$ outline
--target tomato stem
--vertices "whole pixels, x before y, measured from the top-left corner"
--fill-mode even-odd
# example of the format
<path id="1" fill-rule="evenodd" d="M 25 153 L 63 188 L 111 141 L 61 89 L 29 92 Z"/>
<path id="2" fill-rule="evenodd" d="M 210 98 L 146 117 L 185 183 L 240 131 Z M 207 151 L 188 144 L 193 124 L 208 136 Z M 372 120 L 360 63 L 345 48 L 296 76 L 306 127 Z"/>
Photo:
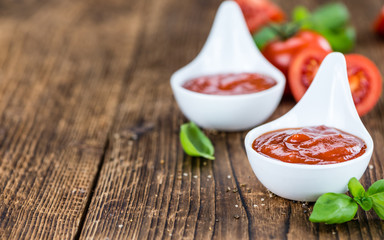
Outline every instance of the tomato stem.
<path id="1" fill-rule="evenodd" d="M 287 23 L 283 24 L 279 24 L 281 25 L 274 24 L 270 24 L 269 26 L 275 33 L 279 40 L 284 40 L 284 41 L 290 38 L 296 34 L 299 30 L 301 26 L 300 25 L 299 23 Z"/>

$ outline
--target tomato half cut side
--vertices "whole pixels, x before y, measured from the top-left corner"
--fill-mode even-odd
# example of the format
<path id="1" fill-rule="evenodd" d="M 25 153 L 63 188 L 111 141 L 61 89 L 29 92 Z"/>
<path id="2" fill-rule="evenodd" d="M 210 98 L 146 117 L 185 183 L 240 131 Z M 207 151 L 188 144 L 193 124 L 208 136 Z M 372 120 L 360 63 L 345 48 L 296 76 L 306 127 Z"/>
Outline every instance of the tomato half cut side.
<path id="1" fill-rule="evenodd" d="M 357 110 L 360 116 L 362 116 L 369 112 L 375 105 L 379 99 L 382 91 L 382 77 L 378 69 L 374 63 L 370 60 L 362 55 L 356 54 L 346 54 L 347 71 L 353 99 Z"/>
<path id="2" fill-rule="evenodd" d="M 312 31 L 307 30 L 303 30 L 298 32 L 293 36 L 287 39 L 283 40 L 276 40 L 269 43 L 262 49 L 262 53 L 267 59 L 270 62 L 281 71 L 288 78 L 288 70 L 292 60 L 297 53 L 303 50 L 310 50 L 314 48 L 320 48 L 326 51 L 330 52 L 332 49 L 328 42 L 324 37 L 317 33 Z"/>
<path id="3" fill-rule="evenodd" d="M 298 32 L 293 36 L 287 39 L 276 40 L 269 43 L 262 49 L 262 53 L 266 59 L 281 71 L 289 81 L 288 69 L 291 64 L 292 60 L 296 55 L 299 51 L 316 48 L 319 48 L 330 52 L 332 49 L 328 42 L 324 37 L 319 34 L 312 31 L 307 30 L 303 30 Z M 286 95 L 290 93 L 290 89 L 287 83 L 285 90 Z"/>
<path id="4" fill-rule="evenodd" d="M 382 91 L 382 77 L 376 65 L 370 59 L 358 54 L 348 54 L 345 55 L 347 66 L 347 72 L 352 95 L 357 111 L 361 117 L 362 116 L 369 112 L 375 105 L 379 99 Z M 288 83 L 291 89 L 293 95 L 296 101 L 299 101 L 312 82 L 322 61 L 328 53 L 321 49 L 307 49 L 298 53 L 292 61 L 289 70 L 289 79 Z"/>
<path id="5" fill-rule="evenodd" d="M 312 82 L 322 61 L 330 51 L 325 50 L 320 48 L 309 48 L 299 52 L 293 59 L 289 67 L 288 74 L 288 84 L 294 98 L 298 102 L 304 94 Z"/>

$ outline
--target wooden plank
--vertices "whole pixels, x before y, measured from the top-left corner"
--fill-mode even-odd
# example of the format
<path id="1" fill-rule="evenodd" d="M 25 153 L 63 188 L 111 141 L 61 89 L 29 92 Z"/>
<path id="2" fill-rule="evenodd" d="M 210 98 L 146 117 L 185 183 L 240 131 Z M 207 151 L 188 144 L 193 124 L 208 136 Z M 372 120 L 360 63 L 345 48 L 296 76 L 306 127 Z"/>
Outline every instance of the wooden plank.
<path id="1" fill-rule="evenodd" d="M 132 82 L 124 88 L 125 95 L 118 108 L 110 140 L 110 145 L 106 154 L 100 176 L 81 235 L 81 239 L 156 239 L 160 238 L 169 239 L 191 238 L 204 239 L 270 239 L 383 239 L 383 223 L 372 212 L 366 213 L 359 211 L 357 219 L 345 224 L 335 225 L 313 224 L 308 220 L 312 204 L 290 201 L 270 194 L 254 176 L 244 152 L 243 142 L 246 132 L 232 133 L 206 132 L 215 145 L 217 159 L 213 162 L 184 155 L 178 140 L 179 126 L 187 120 L 182 116 L 172 96 L 169 81 L 171 73 L 191 60 L 199 51 L 206 38 L 216 10 L 221 2 L 212 0 L 195 2 L 168 0 L 166 1 L 147 1 L 148 13 L 144 33 L 137 57 L 137 64 L 129 77 Z M 383 59 L 384 43 L 373 36 L 367 29 L 372 17 L 372 11 L 382 4 L 377 0 L 365 1 L 346 1 L 353 17 L 359 35 L 357 52 L 363 53 L 374 60 L 383 72 Z M 382 146 L 384 142 L 383 135 L 383 98 L 377 107 L 363 119 L 377 146 Z M 375 180 L 383 178 L 382 147 L 376 147 L 372 163 L 373 169 L 368 169 L 363 178 L 363 184 L 367 186 Z M 312 9 L 320 3 L 304 1 L 281 1 L 277 1 L 288 13 L 299 3 L 306 5 Z M 292 108 L 295 103 L 291 98 L 285 98 L 271 119 L 277 118 Z"/>
<path id="2" fill-rule="evenodd" d="M 125 77 L 130 68 L 141 25 L 139 21 L 141 3 L 115 1 L 108 3 L 101 1 L 54 1 L 48 2 L 24 1 L 16 3 L 1 3 L 0 40 L 0 114 L 0 239 L 72 239 L 76 234 L 94 183 L 104 151 L 107 137 L 121 92 L 121 86 L 127 84 Z"/>
<path id="3" fill-rule="evenodd" d="M 242 147 L 245 133 L 207 133 L 216 146 L 217 158 L 214 162 L 191 158 L 183 154 L 178 141 L 178 127 L 185 121 L 172 98 L 168 80 L 171 73 L 194 57 L 204 41 L 219 1 L 188 3 L 177 1 L 100 2 L 91 3 L 51 3 L 21 2 L 22 6 L 11 3 L 2 5 L 0 48 L 5 54 L 0 55 L 1 70 L 0 93 L 1 126 L 0 166 L 0 238 L 74 238 L 86 206 L 104 149 L 107 134 L 113 118 L 117 111 L 110 142 L 97 187 L 82 233 L 83 238 L 109 237 L 118 238 L 229 238 L 346 238 L 383 239 L 383 225 L 374 214 L 359 212 L 358 221 L 336 226 L 309 223 L 306 204 L 288 201 L 270 194 L 256 179 L 250 169 Z M 350 2 L 352 16 L 362 16 L 353 20 L 360 33 L 358 51 L 367 55 L 378 63 L 382 63 L 383 44 L 367 31 L 368 22 L 379 5 L 378 1 L 366 3 Z M 377 145 L 383 144 L 383 101 L 364 119 Z M 371 169 L 364 175 L 363 182 L 366 186 L 383 176 L 381 156 L 383 150 L 376 147 Z M 272 118 L 278 117 L 293 106 L 293 101 L 286 98 Z M 289 9 L 293 7 L 292 1 L 281 1 L 283 8 Z"/>
<path id="4" fill-rule="evenodd" d="M 203 1 L 199 3 L 169 0 L 171 1 L 151 1 L 147 4 L 149 13 L 146 18 L 145 33 L 135 69 L 131 76 L 132 82 L 124 91 L 126 95 L 119 106 L 110 146 L 106 156 L 99 180 L 82 233 L 81 238 L 89 239 L 100 238 L 121 239 L 171 237 L 212 236 L 215 219 L 215 190 L 211 163 L 200 169 L 203 163 L 190 158 L 184 160 L 184 155 L 179 145 L 178 128 L 184 120 L 174 102 L 169 84 L 169 77 L 175 69 L 175 63 L 179 67 L 185 64 L 197 54 L 203 43 L 210 28 L 209 24 L 202 26 L 200 20 L 212 22 L 218 2 Z M 185 49 L 185 42 L 189 42 L 189 47 Z M 196 3 L 201 7 L 196 11 Z M 207 182 L 209 174 L 212 180 Z"/>

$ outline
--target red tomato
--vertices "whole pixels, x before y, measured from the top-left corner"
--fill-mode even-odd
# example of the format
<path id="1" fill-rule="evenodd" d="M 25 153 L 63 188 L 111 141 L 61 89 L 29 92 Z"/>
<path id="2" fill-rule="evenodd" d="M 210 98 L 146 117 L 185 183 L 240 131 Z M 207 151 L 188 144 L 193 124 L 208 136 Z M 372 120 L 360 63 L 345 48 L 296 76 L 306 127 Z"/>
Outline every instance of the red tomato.
<path id="1" fill-rule="evenodd" d="M 255 32 L 263 26 L 270 22 L 281 22 L 285 19 L 285 15 L 279 7 L 273 3 L 267 0 L 236 0 L 242 10 L 245 19 L 248 26 L 250 32 L 253 33 Z"/>
<path id="2" fill-rule="evenodd" d="M 329 52 L 323 49 L 317 48 L 313 48 L 311 49 L 306 49 L 299 52 L 292 60 L 290 67 L 289 66 L 288 83 L 289 87 L 296 101 L 299 101 L 304 94 L 314 78 L 320 65 L 322 61 Z"/>
<path id="3" fill-rule="evenodd" d="M 317 33 L 310 31 L 300 31 L 292 37 L 286 40 L 281 41 L 273 41 L 267 44 L 262 51 L 263 55 L 275 66 L 282 71 L 285 76 L 288 77 L 288 70 L 291 60 L 297 53 L 303 49 L 317 48 L 321 48 L 327 51 L 331 51 L 331 47 L 326 39 Z"/>
<path id="4" fill-rule="evenodd" d="M 362 116 L 369 112 L 376 104 L 380 97 L 382 89 L 382 78 L 380 73 L 375 64 L 367 58 L 358 54 L 345 54 L 346 60 L 348 77 L 353 99 L 357 110 L 360 116 Z M 307 49 L 298 53 L 292 61 L 289 71 L 289 79 L 288 83 L 291 89 L 293 95 L 296 101 L 299 101 L 311 83 L 322 61 L 328 53 L 328 52 L 321 49 Z"/>
<path id="5" fill-rule="evenodd" d="M 374 23 L 373 27 L 375 32 L 380 35 L 384 36 L 384 5 L 381 10 Z"/>
<path id="6" fill-rule="evenodd" d="M 299 52 L 303 49 L 307 49 L 318 48 L 322 49 L 326 51 L 331 51 L 331 47 L 327 40 L 323 37 L 317 33 L 310 31 L 300 31 L 292 37 L 286 40 L 274 41 L 268 43 L 262 51 L 263 55 L 275 66 L 283 73 L 289 81 L 288 70 L 292 58 Z M 285 93 L 289 93 L 288 83 L 286 87 Z"/>

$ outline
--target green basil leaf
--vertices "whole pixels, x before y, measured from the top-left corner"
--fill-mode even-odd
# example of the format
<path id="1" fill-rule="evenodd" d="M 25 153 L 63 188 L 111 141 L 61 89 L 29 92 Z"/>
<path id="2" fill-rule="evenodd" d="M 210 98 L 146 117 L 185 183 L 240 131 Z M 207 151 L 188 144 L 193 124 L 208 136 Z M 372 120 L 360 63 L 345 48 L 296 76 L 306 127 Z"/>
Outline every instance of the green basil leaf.
<path id="1" fill-rule="evenodd" d="M 371 197 L 367 197 L 363 196 L 365 197 L 357 198 L 355 196 L 354 200 L 360 205 L 363 210 L 368 211 L 373 207 L 373 202 Z"/>
<path id="2" fill-rule="evenodd" d="M 348 26 L 348 24 L 350 17 L 348 10 L 343 3 L 330 3 L 321 6 L 315 10 L 312 14 L 304 7 L 300 6 L 295 8 L 292 14 L 293 21 L 300 24 L 302 30 L 303 29 L 312 30 L 317 32 L 327 39 L 331 46 L 334 51 L 342 52 L 345 53 L 350 51 L 354 48 L 356 40 L 356 35 L 355 30 L 352 26 Z"/>
<path id="3" fill-rule="evenodd" d="M 384 179 L 380 179 L 382 180 L 379 180 L 372 184 L 367 191 L 368 196 L 374 195 L 375 194 L 384 192 Z"/>
<path id="4" fill-rule="evenodd" d="M 354 200 L 348 196 L 344 194 L 330 193 L 326 193 L 319 197 L 314 206 L 313 211 L 309 219 L 312 222 L 324 222 L 328 224 L 343 223 L 352 220 L 356 214 L 358 206 Z"/>
<path id="5" fill-rule="evenodd" d="M 348 10 L 344 4 L 342 3 L 331 3 L 320 6 L 312 13 L 312 20 L 315 24 L 320 25 L 321 25 L 326 28 L 332 30 L 336 30 L 342 28 L 344 28 L 347 24 L 349 20 L 349 14 Z"/>
<path id="6" fill-rule="evenodd" d="M 360 182 L 354 177 L 350 179 L 348 184 L 348 188 L 353 197 L 358 198 L 360 198 L 364 197 L 365 193 L 365 189 L 364 188 L 360 183 Z"/>
<path id="7" fill-rule="evenodd" d="M 214 148 L 211 142 L 202 131 L 198 128 L 196 124 L 191 122 L 184 124 L 180 127 L 180 140 L 183 148 L 186 153 L 191 156 L 202 157 L 213 160 L 215 159 L 214 154 Z"/>
<path id="8" fill-rule="evenodd" d="M 373 208 L 376 213 L 380 218 L 384 220 L 384 179 L 381 179 L 372 184 L 367 191 L 367 195 L 372 199 L 373 204 Z"/>
<path id="9" fill-rule="evenodd" d="M 376 213 L 380 218 L 384 220 L 384 192 L 380 192 L 375 194 L 370 197 L 372 200 L 373 204 L 373 208 Z"/>
<path id="10" fill-rule="evenodd" d="M 299 6 L 295 7 L 292 13 L 292 18 L 294 22 L 299 22 L 304 21 L 309 18 L 310 18 L 311 14 L 306 7 L 302 6 Z"/>
<path id="11" fill-rule="evenodd" d="M 350 51 L 354 48 L 356 41 L 356 35 L 355 31 L 353 27 L 348 27 L 344 29 L 342 29 L 338 31 L 332 31 L 329 29 L 320 26 L 316 26 L 311 29 L 319 33 L 324 37 L 325 37 L 330 44 L 333 50 L 336 51 L 345 53 Z"/>
<path id="12" fill-rule="evenodd" d="M 350 192 L 354 198 L 355 201 L 366 211 L 370 210 L 372 208 L 373 202 L 372 204 L 372 199 L 367 195 L 364 188 L 358 180 L 354 177 L 352 178 L 351 178 L 348 184 L 348 188 Z"/>

